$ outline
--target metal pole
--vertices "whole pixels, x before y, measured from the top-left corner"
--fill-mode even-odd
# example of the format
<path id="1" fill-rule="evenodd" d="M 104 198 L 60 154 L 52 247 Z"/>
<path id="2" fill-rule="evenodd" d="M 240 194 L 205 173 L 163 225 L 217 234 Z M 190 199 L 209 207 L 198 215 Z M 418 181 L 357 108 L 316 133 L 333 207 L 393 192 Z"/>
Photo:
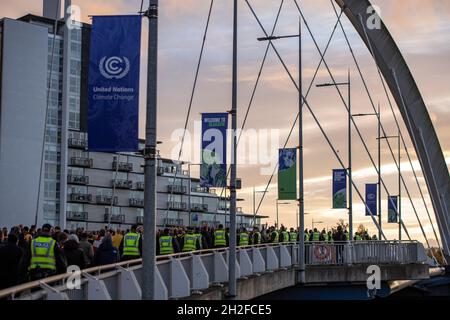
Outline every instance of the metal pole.
<path id="1" fill-rule="evenodd" d="M 280 228 L 279 227 L 279 221 L 278 206 L 278 198 L 276 201 L 276 229 Z"/>
<path id="2" fill-rule="evenodd" d="M 399 170 L 398 187 L 399 191 L 398 204 L 399 226 L 399 241 L 403 240 L 402 239 L 402 225 L 401 206 L 401 162 L 400 143 L 400 131 L 398 131 L 398 166 Z"/>
<path id="3" fill-rule="evenodd" d="M 108 230 L 110 230 L 111 226 L 111 220 L 113 211 L 115 192 L 116 188 L 116 184 L 119 166 L 120 160 L 120 154 L 118 154 L 116 158 L 116 168 L 115 175 L 113 181 L 113 186 L 111 202 L 110 211 L 108 217 Z"/>
<path id="4" fill-rule="evenodd" d="M 381 121 L 380 104 L 378 104 L 378 113 L 377 117 L 378 121 L 378 211 L 379 231 L 379 235 L 378 239 L 380 239 L 381 241 L 382 231 L 381 233 L 382 227 L 382 220 L 381 199 L 382 194 L 381 183 L 381 141 L 380 137 L 381 133 Z"/>
<path id="5" fill-rule="evenodd" d="M 233 141 L 232 152 L 230 191 L 231 196 L 230 211 L 230 227 L 229 250 L 229 289 L 228 294 L 231 298 L 236 297 L 236 186 L 237 170 L 236 166 L 237 162 L 237 138 L 236 134 L 237 126 L 237 18 L 238 20 L 237 11 L 238 5 L 237 0 L 234 0 L 233 19 L 233 52 L 232 75 L 232 137 Z"/>
<path id="6" fill-rule="evenodd" d="M 256 203 L 255 194 L 255 187 L 253 187 L 253 211 L 254 217 L 253 222 L 255 221 L 256 211 L 256 205 L 255 201 Z"/>
<path id="7" fill-rule="evenodd" d="M 144 227 L 143 245 L 142 300 L 155 300 L 155 294 L 156 249 L 156 187 L 157 169 L 156 162 L 157 154 L 156 150 L 157 144 L 157 65 L 158 43 L 158 0 L 149 0 L 149 8 L 146 14 L 149 20 L 148 45 L 148 63 L 147 86 L 147 106 L 146 135 L 144 155 L 145 157 L 145 181 L 144 204 L 144 219 L 143 223 Z"/>
<path id="8" fill-rule="evenodd" d="M 352 118 L 351 112 L 351 83 L 350 68 L 348 71 L 348 162 L 349 166 L 348 170 L 349 182 L 349 205 L 348 209 L 349 215 L 349 231 L 350 239 L 354 238 L 353 237 L 353 222 L 352 201 L 352 191 L 353 187 L 352 176 L 352 141 L 351 136 L 352 126 L 351 122 Z"/>
<path id="9" fill-rule="evenodd" d="M 303 94 L 302 85 L 303 84 L 302 79 L 302 19 L 300 15 L 299 20 L 299 222 L 300 234 L 298 255 L 299 267 L 299 283 L 305 283 L 305 237 L 304 206 L 304 187 L 303 156 L 303 113 L 302 98 Z"/>
<path id="10" fill-rule="evenodd" d="M 192 222 L 191 215 L 191 180 L 191 165 L 189 162 L 188 167 L 188 173 L 189 177 L 188 184 L 189 191 L 188 192 L 188 208 L 189 224 L 191 227 L 191 220 Z"/>

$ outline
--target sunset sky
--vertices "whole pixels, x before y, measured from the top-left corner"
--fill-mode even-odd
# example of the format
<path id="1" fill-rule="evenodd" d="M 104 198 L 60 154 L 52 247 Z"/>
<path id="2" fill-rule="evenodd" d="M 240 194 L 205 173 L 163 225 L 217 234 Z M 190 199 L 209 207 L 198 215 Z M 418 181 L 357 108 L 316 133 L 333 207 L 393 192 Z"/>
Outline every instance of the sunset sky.
<path id="1" fill-rule="evenodd" d="M 381 8 L 381 15 L 403 54 L 420 89 L 435 127 L 448 165 L 450 165 L 450 0 L 373 0 Z M 173 131 L 183 128 L 210 0 L 160 0 L 158 140 L 162 141 L 161 155 L 170 158 L 179 141 L 171 139 Z M 189 126 L 190 133 L 194 134 L 194 121 L 200 121 L 200 112 L 221 112 L 229 110 L 231 105 L 232 0 L 214 0 L 213 12 Z M 331 170 L 340 166 L 309 113 L 305 111 L 304 135 L 305 153 L 304 166 L 305 178 L 306 226 L 310 228 L 312 220 L 324 222 L 317 227 L 333 227 L 339 219 L 348 219 L 347 210 L 331 210 Z M 258 130 L 279 130 L 279 145 L 283 146 L 298 109 L 298 97 L 296 91 L 274 53 L 270 50 L 246 128 Z M 239 7 L 239 76 L 238 122 L 242 123 L 266 45 L 255 39 L 264 35 L 243 0 Z M 347 113 L 334 88 L 314 88 L 308 97 L 309 103 L 338 150 L 343 160 L 347 164 Z M 337 82 L 346 81 L 347 69 L 352 69 L 352 107 L 355 113 L 368 113 L 373 111 L 341 30 L 338 28 L 325 57 Z M 342 21 L 375 102 L 380 102 L 383 124 L 388 134 L 396 134 L 395 124 L 374 63 L 367 49 L 344 15 Z M 337 21 L 330 0 L 298 0 L 306 19 L 322 51 Z M 126 14 L 137 13 L 141 0 L 72 0 L 73 4 L 80 5 L 83 22 L 90 22 L 89 15 Z M 261 167 L 272 172 L 273 164 L 247 164 L 238 166 L 238 175 L 243 181 L 243 188 L 237 195 L 246 200 L 237 204 L 252 213 L 252 189 L 263 190 L 270 176 L 261 175 Z M 353 138 L 353 164 L 354 177 L 360 191 L 364 194 L 364 183 L 376 183 L 377 176 L 356 132 Z M 28 13 L 41 15 L 41 0 L 1 0 L 0 5 L 0 17 L 18 18 Z M 404 177 L 427 234 L 433 239 L 431 226 L 425 210 L 406 155 L 403 150 L 402 163 Z M 308 31 L 303 27 L 303 59 L 304 89 L 308 87 L 320 58 Z M 298 13 L 293 0 L 285 0 L 275 35 L 298 34 Z M 298 78 L 298 39 L 277 40 L 276 45 L 295 78 Z M 252 4 L 267 31 L 271 31 L 280 0 L 251 0 Z M 398 194 L 397 173 L 387 146 L 384 142 L 382 146 L 383 177 L 391 194 Z M 376 141 L 377 127 L 372 116 L 356 120 L 375 161 L 377 157 Z M 412 237 L 424 240 L 408 197 L 403 197 L 403 219 Z M 260 210 L 261 214 L 270 216 L 267 222 L 271 224 L 275 221 L 276 175 Z M 364 217 L 364 206 L 354 191 L 354 216 L 355 228 L 361 222 L 373 232 L 375 228 L 370 218 Z M 296 203 L 280 206 L 280 221 L 286 225 L 296 227 Z M 383 222 L 386 235 L 391 239 L 398 237 L 396 225 L 387 225 L 386 195 L 383 190 Z M 433 212 L 419 164 L 415 161 L 429 210 Z M 314 84 L 331 81 L 327 71 L 322 67 Z M 296 128 L 287 147 L 297 147 L 298 133 Z M 408 136 L 407 145 L 412 157 L 416 160 L 411 141 Z M 190 151 L 197 157 L 191 160 L 197 162 L 201 151 L 192 147 Z M 144 137 L 144 114 L 141 113 L 141 137 Z M 408 135 L 396 110 L 402 125 L 404 136 Z M 397 142 L 391 141 L 395 151 Z M 261 195 L 257 193 L 257 204 Z"/>

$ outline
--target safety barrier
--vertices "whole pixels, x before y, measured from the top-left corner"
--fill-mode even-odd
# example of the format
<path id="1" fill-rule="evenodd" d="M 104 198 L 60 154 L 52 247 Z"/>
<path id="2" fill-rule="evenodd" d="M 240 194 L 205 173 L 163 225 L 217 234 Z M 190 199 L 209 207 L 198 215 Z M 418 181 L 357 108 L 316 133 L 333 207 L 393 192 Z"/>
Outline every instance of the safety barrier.
<path id="1" fill-rule="evenodd" d="M 141 298 L 142 268 L 142 259 L 138 259 L 130 261 L 87 269 L 78 274 L 68 273 L 21 285 L 0 291 L 0 299 L 4 298 L 19 300 L 93 300 L 135 300 Z M 228 264 L 229 252 L 228 248 L 222 248 L 161 256 L 157 256 L 157 266 L 154 285 L 157 299 L 163 300 L 185 298 L 214 286 L 220 286 L 228 282 Z M 421 243 L 413 241 L 396 242 L 392 241 L 360 241 L 335 243 L 307 242 L 305 246 L 305 261 L 307 265 L 360 264 L 374 263 L 385 264 L 396 264 L 419 263 L 426 261 L 425 251 Z M 284 244 L 266 244 L 241 247 L 237 248 L 236 274 L 238 278 L 245 278 L 279 270 L 295 267 L 298 263 L 298 243 L 286 243 Z M 78 288 L 76 282 L 78 278 Z"/>
<path id="2" fill-rule="evenodd" d="M 404 264 L 425 262 L 427 258 L 425 250 L 422 244 L 416 241 L 350 241 L 346 242 L 336 242 L 332 243 L 326 242 L 305 242 L 305 256 L 307 265 L 332 265 L 355 264 Z"/>

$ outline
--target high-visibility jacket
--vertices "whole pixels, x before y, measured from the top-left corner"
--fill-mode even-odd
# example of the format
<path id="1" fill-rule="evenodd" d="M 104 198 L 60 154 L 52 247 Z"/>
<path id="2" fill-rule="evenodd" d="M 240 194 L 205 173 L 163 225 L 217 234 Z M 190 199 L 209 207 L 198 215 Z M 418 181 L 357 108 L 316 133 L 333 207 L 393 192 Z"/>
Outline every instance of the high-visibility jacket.
<path id="1" fill-rule="evenodd" d="M 196 244 L 198 240 L 198 238 L 196 235 L 192 234 L 187 234 L 184 236 L 183 251 L 184 252 L 188 252 L 196 250 Z"/>
<path id="2" fill-rule="evenodd" d="M 226 246 L 226 241 L 225 232 L 223 229 L 219 229 L 214 232 L 214 245 L 215 247 L 220 246 Z"/>
<path id="3" fill-rule="evenodd" d="M 362 237 L 358 234 L 355 235 L 355 240 L 357 241 L 361 241 L 362 239 Z"/>
<path id="4" fill-rule="evenodd" d="M 305 241 L 309 241 L 310 237 L 310 234 L 309 233 L 305 233 Z"/>
<path id="5" fill-rule="evenodd" d="M 200 233 L 194 233 L 194 236 L 196 236 L 198 240 L 200 249 L 202 249 L 202 234 Z"/>
<path id="6" fill-rule="evenodd" d="M 319 241 L 320 239 L 320 233 L 318 232 L 313 232 L 313 239 L 311 240 L 315 241 Z"/>
<path id="7" fill-rule="evenodd" d="M 254 233 L 256 237 L 254 237 L 254 241 L 255 243 L 253 244 L 261 244 L 261 234 L 260 232 L 256 232 Z"/>
<path id="8" fill-rule="evenodd" d="M 333 242 L 333 238 L 332 235 L 328 234 L 328 238 L 327 241 L 329 242 Z"/>
<path id="9" fill-rule="evenodd" d="M 32 240 L 31 245 L 31 262 L 28 270 L 38 269 L 36 268 L 51 270 L 56 271 L 55 247 L 56 241 L 49 237 L 42 237 L 40 236 Z"/>
<path id="10" fill-rule="evenodd" d="M 134 256 L 138 257 L 140 256 L 139 245 L 140 238 L 140 234 L 131 232 L 125 235 L 123 239 L 123 256 Z"/>
<path id="11" fill-rule="evenodd" d="M 173 240 L 171 236 L 161 236 L 159 239 L 160 249 L 160 253 L 161 255 L 172 254 L 174 253 L 173 242 Z"/>
<path id="12" fill-rule="evenodd" d="M 350 240 L 350 236 L 349 233 L 345 233 L 345 237 L 348 242 Z"/>
<path id="13" fill-rule="evenodd" d="M 248 233 L 244 232 L 241 232 L 239 238 L 239 246 L 248 246 L 249 244 L 249 237 Z"/>
<path id="14" fill-rule="evenodd" d="M 328 242 L 329 241 L 328 236 L 328 234 L 326 233 L 324 233 L 323 236 L 324 241 Z"/>
<path id="15" fill-rule="evenodd" d="M 297 242 L 297 238 L 298 236 L 297 232 L 290 232 L 289 237 L 290 235 L 290 241 L 293 242 Z"/>
<path id="16" fill-rule="evenodd" d="M 274 243 L 278 243 L 279 241 L 279 235 L 277 231 L 273 231 L 271 234 L 271 239 L 274 234 L 275 236 L 273 242 Z"/>
<path id="17" fill-rule="evenodd" d="M 289 233 L 286 231 L 282 231 L 282 242 L 289 242 Z"/>

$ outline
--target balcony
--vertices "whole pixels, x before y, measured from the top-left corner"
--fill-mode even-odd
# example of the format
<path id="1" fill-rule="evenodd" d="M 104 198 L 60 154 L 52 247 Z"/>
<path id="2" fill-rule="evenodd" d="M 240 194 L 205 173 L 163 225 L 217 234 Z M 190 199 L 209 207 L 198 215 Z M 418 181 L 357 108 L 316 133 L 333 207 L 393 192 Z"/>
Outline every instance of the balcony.
<path id="1" fill-rule="evenodd" d="M 136 223 L 142 225 L 143 223 L 144 217 L 142 216 L 138 216 L 136 220 Z"/>
<path id="2" fill-rule="evenodd" d="M 85 150 L 87 147 L 87 142 L 86 140 L 71 138 L 69 138 L 68 141 L 68 146 L 71 148 L 81 149 Z"/>
<path id="3" fill-rule="evenodd" d="M 72 184 L 82 185 L 86 185 L 89 184 L 89 178 L 88 176 L 78 175 L 68 175 L 67 178 L 67 183 Z"/>
<path id="4" fill-rule="evenodd" d="M 170 174 L 185 175 L 186 175 L 184 170 L 182 173 L 181 171 L 176 169 L 178 168 L 174 166 L 165 166 L 161 167 L 157 167 L 157 173 L 158 175 L 162 175 L 166 173 Z"/>
<path id="5" fill-rule="evenodd" d="M 90 203 L 92 200 L 92 195 L 83 193 L 72 193 L 68 195 L 68 200 L 69 202 L 84 203 Z"/>
<path id="6" fill-rule="evenodd" d="M 80 212 L 68 211 L 66 215 L 66 219 L 70 221 L 87 221 L 88 219 L 88 213 L 86 212 Z"/>
<path id="7" fill-rule="evenodd" d="M 191 211 L 198 212 L 207 212 L 208 210 L 208 206 L 207 204 L 203 204 L 191 203 Z"/>
<path id="8" fill-rule="evenodd" d="M 183 226 L 183 220 L 181 219 L 174 219 L 166 218 L 162 221 L 164 221 L 164 225 L 167 226 Z"/>
<path id="9" fill-rule="evenodd" d="M 118 179 L 116 180 L 112 180 L 112 186 L 118 189 L 131 189 L 133 184 L 132 181 L 128 180 L 122 180 Z"/>
<path id="10" fill-rule="evenodd" d="M 187 190 L 186 186 L 174 185 L 167 185 L 168 193 L 179 194 L 184 194 L 188 191 Z"/>
<path id="11" fill-rule="evenodd" d="M 145 183 L 143 182 L 137 182 L 136 185 L 136 190 L 138 190 L 143 191 L 145 187 Z"/>
<path id="12" fill-rule="evenodd" d="M 112 169 L 116 171 L 127 172 L 131 172 L 133 169 L 133 165 L 132 163 L 120 162 L 114 161 L 112 164 Z"/>
<path id="13" fill-rule="evenodd" d="M 204 187 L 192 187 L 191 190 L 191 192 L 198 193 L 211 194 L 215 194 L 215 191 L 213 190 L 208 189 L 210 188 Z"/>
<path id="14" fill-rule="evenodd" d="M 106 205 L 111 205 L 113 200 L 111 199 L 114 199 L 110 196 L 104 196 L 98 195 L 100 196 L 96 196 L 96 202 L 97 204 Z M 117 205 L 118 201 L 118 197 L 116 196 L 115 195 L 113 205 Z"/>
<path id="15" fill-rule="evenodd" d="M 168 202 L 168 208 L 169 210 L 186 211 L 187 209 L 187 204 L 183 202 Z"/>
<path id="16" fill-rule="evenodd" d="M 109 219 L 111 222 L 112 223 L 116 223 L 120 224 L 125 223 L 125 215 L 111 215 L 111 220 L 110 217 L 110 216 L 107 212 L 104 216 L 104 222 L 107 223 L 109 222 Z"/>
<path id="17" fill-rule="evenodd" d="M 129 206 L 132 207 L 143 208 L 144 206 L 144 201 L 143 199 L 131 198 L 129 200 Z"/>
<path id="18" fill-rule="evenodd" d="M 93 166 L 93 159 L 87 158 L 72 157 L 70 160 L 70 165 L 73 166 L 79 167 L 90 168 Z"/>

